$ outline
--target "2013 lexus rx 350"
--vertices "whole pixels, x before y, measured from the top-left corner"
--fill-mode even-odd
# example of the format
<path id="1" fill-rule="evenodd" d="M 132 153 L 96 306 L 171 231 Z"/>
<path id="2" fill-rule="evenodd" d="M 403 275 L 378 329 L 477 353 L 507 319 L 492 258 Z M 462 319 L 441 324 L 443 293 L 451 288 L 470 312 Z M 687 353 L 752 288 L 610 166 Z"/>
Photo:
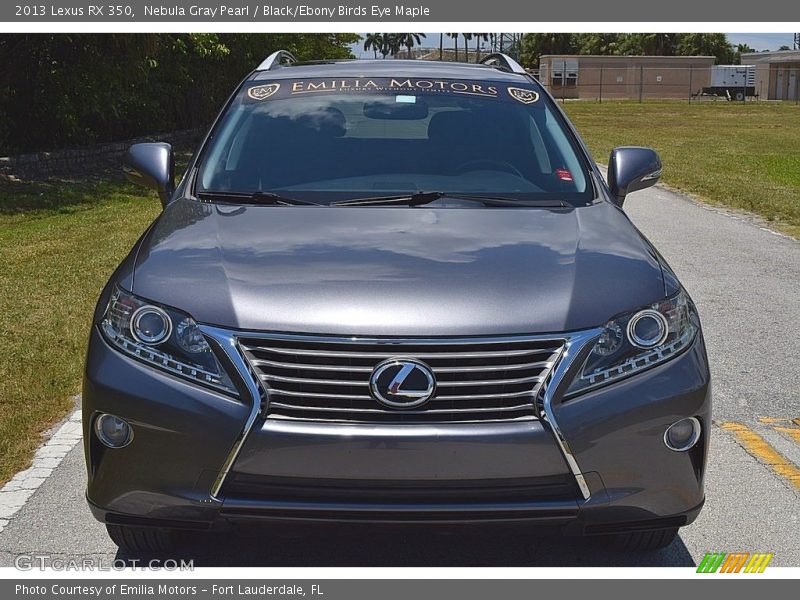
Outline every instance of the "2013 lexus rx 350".
<path id="1" fill-rule="evenodd" d="M 133 553 L 165 549 L 182 529 L 214 530 L 261 522 L 536 522 L 562 526 L 566 534 L 611 536 L 634 549 L 664 546 L 701 511 L 710 421 L 710 377 L 695 305 L 661 256 L 621 210 L 626 195 L 657 182 L 662 166 L 653 150 L 626 146 L 611 153 L 606 182 L 565 115 L 539 83 L 505 55 L 492 55 L 478 65 L 409 61 L 344 61 L 303 65 L 279 51 L 248 76 L 228 101 L 176 188 L 170 145 L 140 143 L 130 148 L 123 167 L 129 180 L 157 189 L 164 209 L 116 270 L 99 299 L 90 337 L 82 400 L 89 504 L 119 546 Z"/>

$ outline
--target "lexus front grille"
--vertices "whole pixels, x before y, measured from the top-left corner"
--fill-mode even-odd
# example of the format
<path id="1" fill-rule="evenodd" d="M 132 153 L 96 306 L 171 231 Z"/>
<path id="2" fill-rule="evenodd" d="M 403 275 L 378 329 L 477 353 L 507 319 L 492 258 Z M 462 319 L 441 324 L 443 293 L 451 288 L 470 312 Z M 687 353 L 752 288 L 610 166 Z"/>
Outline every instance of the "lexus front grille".
<path id="1" fill-rule="evenodd" d="M 339 338 L 275 334 L 255 337 L 239 336 L 239 343 L 254 372 L 262 382 L 268 394 L 267 418 L 372 423 L 396 422 L 407 423 L 512 421 L 536 419 L 535 398 L 561 352 L 564 340 L 532 337 L 429 339 Z M 372 371 L 382 361 L 395 357 L 414 358 L 430 366 L 436 378 L 436 393 L 425 405 L 413 409 L 397 410 L 383 406 L 371 396 L 369 382 Z"/>

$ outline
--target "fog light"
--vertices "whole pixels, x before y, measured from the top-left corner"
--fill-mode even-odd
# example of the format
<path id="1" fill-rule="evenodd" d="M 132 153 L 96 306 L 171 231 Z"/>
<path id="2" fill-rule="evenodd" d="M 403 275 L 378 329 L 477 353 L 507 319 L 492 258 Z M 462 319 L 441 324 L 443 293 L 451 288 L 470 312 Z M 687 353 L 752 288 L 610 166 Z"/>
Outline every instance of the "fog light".
<path id="1" fill-rule="evenodd" d="M 96 418 L 94 426 L 95 432 L 99 440 L 105 445 L 111 448 L 120 448 L 129 444 L 133 438 L 133 431 L 130 425 L 122 419 L 113 415 L 107 414 L 101 414 Z"/>
<path id="2" fill-rule="evenodd" d="M 700 438 L 701 432 L 701 426 L 699 420 L 693 417 L 691 417 L 674 422 L 665 432 L 664 437 L 664 443 L 671 450 L 680 452 L 688 450 L 694 446 Z"/>

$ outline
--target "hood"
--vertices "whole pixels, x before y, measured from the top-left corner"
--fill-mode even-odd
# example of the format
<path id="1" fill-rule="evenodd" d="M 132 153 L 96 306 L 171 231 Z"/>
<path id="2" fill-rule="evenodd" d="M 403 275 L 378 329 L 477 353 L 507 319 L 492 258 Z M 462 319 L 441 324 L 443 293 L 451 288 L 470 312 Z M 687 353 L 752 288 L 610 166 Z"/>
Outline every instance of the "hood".
<path id="1" fill-rule="evenodd" d="M 413 336 L 554 333 L 603 325 L 611 317 L 664 297 L 664 280 L 656 253 L 618 208 L 605 202 L 575 209 L 438 208 L 380 207 L 309 207 L 212 205 L 181 199 L 168 206 L 143 240 L 136 259 L 132 291 L 142 297 L 184 310 L 200 322 L 229 328 L 323 334 Z"/>

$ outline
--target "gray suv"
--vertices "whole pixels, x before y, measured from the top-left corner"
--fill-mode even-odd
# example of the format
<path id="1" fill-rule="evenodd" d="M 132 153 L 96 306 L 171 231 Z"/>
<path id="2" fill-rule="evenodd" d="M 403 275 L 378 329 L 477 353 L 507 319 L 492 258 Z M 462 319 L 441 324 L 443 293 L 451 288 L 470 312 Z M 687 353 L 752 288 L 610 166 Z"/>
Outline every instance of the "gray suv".
<path id="1" fill-rule="evenodd" d="M 124 159 L 128 179 L 158 190 L 164 209 L 117 269 L 99 298 L 90 337 L 84 384 L 83 410 L 89 505 L 119 547 L 136 554 L 166 551 L 185 530 L 214 531 L 274 522 L 525 523 L 560 526 L 566 534 L 606 536 L 631 549 L 666 546 L 702 509 L 711 402 L 708 364 L 696 308 L 668 265 L 621 210 L 626 194 L 656 183 L 662 168 L 655 151 L 633 146 L 613 150 L 605 180 L 567 118 L 541 85 L 505 54 L 490 55 L 479 65 L 417 61 L 342 61 L 302 64 L 282 50 L 267 58 L 233 93 L 175 188 L 172 150 L 168 144 L 136 144 Z"/>

